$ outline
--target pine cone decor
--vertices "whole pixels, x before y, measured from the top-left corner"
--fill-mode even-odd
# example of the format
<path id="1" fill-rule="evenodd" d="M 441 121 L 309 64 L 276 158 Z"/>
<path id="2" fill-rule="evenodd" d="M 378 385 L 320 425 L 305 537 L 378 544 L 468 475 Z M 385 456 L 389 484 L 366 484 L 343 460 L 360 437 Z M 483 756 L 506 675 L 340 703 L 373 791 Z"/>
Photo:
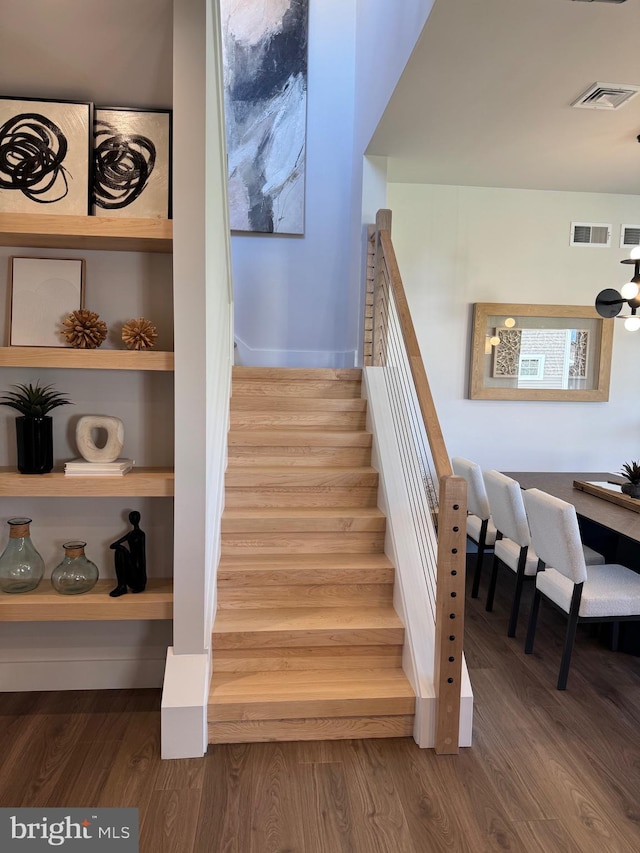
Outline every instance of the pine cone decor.
<path id="1" fill-rule="evenodd" d="M 68 343 L 74 348 L 87 349 L 94 349 L 99 347 L 107 337 L 107 327 L 105 322 L 99 319 L 99 315 L 95 312 L 85 309 L 80 309 L 70 313 L 63 322 L 62 334 Z"/>
<path id="2" fill-rule="evenodd" d="M 149 321 L 143 318 L 132 319 L 125 323 L 122 330 L 122 339 L 128 349 L 137 350 L 151 349 L 155 344 L 158 335 L 156 327 Z"/>

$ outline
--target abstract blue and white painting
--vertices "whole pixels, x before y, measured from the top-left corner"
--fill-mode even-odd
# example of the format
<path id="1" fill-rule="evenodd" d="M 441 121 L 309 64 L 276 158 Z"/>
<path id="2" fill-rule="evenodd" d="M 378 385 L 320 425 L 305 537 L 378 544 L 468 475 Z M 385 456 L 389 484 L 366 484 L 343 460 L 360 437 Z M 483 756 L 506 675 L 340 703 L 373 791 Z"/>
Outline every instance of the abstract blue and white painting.
<path id="1" fill-rule="evenodd" d="M 246 0 L 221 0 L 226 129 L 229 177 L 228 182 L 230 224 L 231 230 L 271 233 L 304 234 L 307 68 L 308 0 L 262 0 L 253 3 Z"/>

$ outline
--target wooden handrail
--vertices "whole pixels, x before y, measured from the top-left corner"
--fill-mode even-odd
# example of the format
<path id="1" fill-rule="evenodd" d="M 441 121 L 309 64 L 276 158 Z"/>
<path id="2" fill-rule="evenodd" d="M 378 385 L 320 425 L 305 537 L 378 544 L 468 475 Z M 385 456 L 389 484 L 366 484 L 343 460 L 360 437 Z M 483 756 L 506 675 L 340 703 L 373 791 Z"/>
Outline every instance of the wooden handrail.
<path id="1" fill-rule="evenodd" d="M 367 304 L 373 304 L 372 340 L 368 362 L 383 366 L 386 362 L 388 309 L 386 289 L 390 290 L 393 296 L 404 345 L 439 484 L 438 543 L 436 575 L 435 674 L 434 679 L 437 699 L 435 747 L 437 753 L 458 753 L 464 622 L 467 492 L 465 480 L 454 475 L 435 407 L 391 238 L 391 210 L 382 210 L 377 213 L 375 229 L 370 229 L 369 238 L 374 241 L 368 252 L 369 264 L 367 275 Z"/>
<path id="2" fill-rule="evenodd" d="M 437 477 L 451 476 L 453 472 L 440 425 L 410 312 L 389 230 L 379 231 L 379 237 L 385 264 L 388 272 L 389 283 L 394 295 L 399 320 L 419 405 L 424 421 Z"/>

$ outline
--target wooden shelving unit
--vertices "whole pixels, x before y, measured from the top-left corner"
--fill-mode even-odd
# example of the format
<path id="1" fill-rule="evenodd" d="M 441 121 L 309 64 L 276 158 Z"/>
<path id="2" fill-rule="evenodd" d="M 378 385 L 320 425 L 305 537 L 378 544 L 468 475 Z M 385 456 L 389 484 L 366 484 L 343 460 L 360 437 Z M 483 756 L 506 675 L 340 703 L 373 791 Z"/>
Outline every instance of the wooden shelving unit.
<path id="1" fill-rule="evenodd" d="M 26 593 L 0 595 L 0 622 L 54 621 L 127 620 L 152 620 L 171 619 L 173 606 L 173 585 L 170 579 L 150 579 L 144 592 L 137 594 L 128 593 L 118 598 L 110 598 L 109 593 L 116 584 L 115 580 L 100 580 L 90 593 L 78 595 L 62 595 L 53 590 L 48 579 L 44 579 L 36 590 Z"/>
<path id="2" fill-rule="evenodd" d="M 0 213 L 0 245 L 41 249 L 71 249 L 128 252 L 172 253 L 173 244 L 173 224 L 170 220 L 27 214 Z M 170 620 L 173 616 L 173 583 L 171 579 L 150 579 L 144 593 L 111 598 L 108 593 L 115 585 L 115 579 L 100 580 L 94 589 L 87 594 L 68 596 L 56 593 L 46 578 L 35 591 L 22 594 L 0 594 L 0 622 L 123 620 Z M 0 497 L 76 497 L 80 498 L 131 497 L 172 497 L 174 493 L 174 473 L 172 468 L 137 467 L 122 477 L 69 477 L 60 469 L 45 475 L 21 475 L 14 468 L 0 467 Z M 87 351 L 66 347 L 0 347 L 0 367 L 58 369 L 157 371 L 171 372 L 174 368 L 173 352 L 96 349 Z"/>
<path id="3" fill-rule="evenodd" d="M 101 497 L 124 496 L 155 497 L 171 497 L 174 493 L 174 474 L 172 468 L 136 468 L 122 476 L 67 476 L 59 470 L 44 475 L 25 475 L 18 473 L 14 468 L 0 467 L 0 496 L 23 497 Z"/>
<path id="4" fill-rule="evenodd" d="M 88 350 L 76 349 L 71 347 L 0 347 L 0 367 L 21 367 L 110 370 L 163 371 L 174 371 L 174 352 L 156 351 L 105 350 L 101 349 Z"/>
<path id="5" fill-rule="evenodd" d="M 21 247 L 121 251 L 170 253 L 172 249 L 173 224 L 171 220 L 153 219 L 114 218 L 90 216 L 69 216 L 46 214 L 28 214 L 0 213 L 0 245 Z"/>

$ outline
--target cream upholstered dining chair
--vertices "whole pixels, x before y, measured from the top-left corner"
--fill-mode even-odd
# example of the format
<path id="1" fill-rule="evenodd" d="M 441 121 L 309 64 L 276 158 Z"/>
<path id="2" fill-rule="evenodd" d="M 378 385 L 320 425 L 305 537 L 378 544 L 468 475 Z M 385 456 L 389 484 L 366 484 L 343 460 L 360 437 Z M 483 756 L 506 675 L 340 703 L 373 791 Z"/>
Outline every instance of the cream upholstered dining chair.
<path id="1" fill-rule="evenodd" d="M 493 549 L 496 536 L 496 529 L 490 517 L 490 509 L 481 468 L 478 464 L 461 457 L 453 457 L 451 461 L 454 473 L 466 479 L 468 485 L 467 496 L 467 503 L 468 513 L 466 523 L 466 533 L 468 538 L 477 545 L 477 554 L 471 594 L 473 598 L 478 597 L 481 576 L 485 551 Z"/>
<path id="2" fill-rule="evenodd" d="M 640 574 L 619 564 L 609 564 L 587 567 L 584 557 L 575 506 L 535 488 L 524 491 L 524 500 L 533 544 L 545 568 L 536 575 L 536 589 L 531 611 L 524 653 L 532 654 L 540 602 L 543 598 L 567 615 L 567 626 L 557 686 L 558 691 L 566 689 L 569 668 L 578 622 L 615 622 L 640 619 Z"/>
<path id="3" fill-rule="evenodd" d="M 500 563 L 516 573 L 516 583 L 507 632 L 509 637 L 515 637 L 524 578 L 534 578 L 538 567 L 538 558 L 531 546 L 529 529 L 520 485 L 514 480 L 495 470 L 484 471 L 484 480 L 492 516 L 497 531 L 491 577 L 487 596 L 486 611 L 492 611 Z"/>
<path id="4" fill-rule="evenodd" d="M 501 564 L 516 573 L 516 583 L 507 632 L 509 637 L 515 637 L 524 580 L 535 578 L 538 568 L 538 556 L 532 547 L 528 522 L 520 484 L 513 479 L 495 470 L 488 470 L 483 473 L 492 519 L 497 530 L 492 569 L 485 610 L 492 611 L 499 568 Z M 604 556 L 587 546 L 582 546 L 585 561 L 589 565 L 604 564 Z"/>

